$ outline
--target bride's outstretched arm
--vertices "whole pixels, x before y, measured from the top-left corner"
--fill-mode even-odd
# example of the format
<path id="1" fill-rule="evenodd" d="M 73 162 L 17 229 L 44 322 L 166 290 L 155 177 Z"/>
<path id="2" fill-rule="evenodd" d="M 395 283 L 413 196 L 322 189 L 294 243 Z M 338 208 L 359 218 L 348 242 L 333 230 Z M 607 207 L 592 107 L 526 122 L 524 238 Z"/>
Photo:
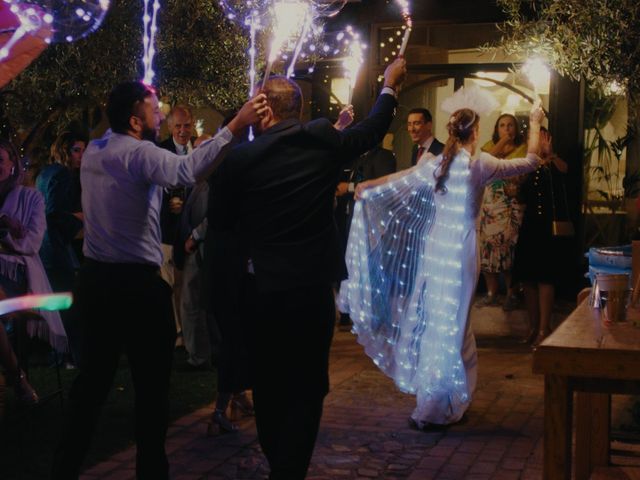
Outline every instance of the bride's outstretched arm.
<path id="1" fill-rule="evenodd" d="M 529 135 L 528 148 L 527 154 L 538 154 L 540 149 L 540 129 L 541 123 L 545 116 L 544 112 L 541 106 L 540 100 L 537 100 L 530 113 Z"/>

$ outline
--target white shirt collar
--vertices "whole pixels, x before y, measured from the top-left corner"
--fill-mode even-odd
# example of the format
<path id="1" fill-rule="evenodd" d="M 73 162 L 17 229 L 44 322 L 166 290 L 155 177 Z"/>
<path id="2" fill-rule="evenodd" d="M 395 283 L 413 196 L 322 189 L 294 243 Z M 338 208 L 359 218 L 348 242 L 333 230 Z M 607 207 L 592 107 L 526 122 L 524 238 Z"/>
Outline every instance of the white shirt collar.
<path id="1" fill-rule="evenodd" d="M 177 154 L 182 154 L 184 148 L 186 147 L 186 151 L 185 154 L 190 154 L 193 149 L 192 145 L 190 140 L 186 145 L 184 145 L 178 144 L 173 136 L 172 135 L 172 140 L 176 149 Z"/>
<path id="2" fill-rule="evenodd" d="M 433 142 L 435 137 L 432 135 L 424 141 L 421 145 L 424 149 L 425 152 L 427 152 L 432 144 Z"/>

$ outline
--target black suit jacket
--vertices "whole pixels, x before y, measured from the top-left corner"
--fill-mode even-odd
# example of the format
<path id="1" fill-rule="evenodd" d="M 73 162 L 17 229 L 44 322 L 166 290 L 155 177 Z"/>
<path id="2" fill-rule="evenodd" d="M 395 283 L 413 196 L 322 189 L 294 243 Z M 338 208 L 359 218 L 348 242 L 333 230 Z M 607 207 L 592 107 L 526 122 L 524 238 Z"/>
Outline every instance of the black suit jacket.
<path id="1" fill-rule="evenodd" d="M 212 185 L 209 207 L 209 227 L 215 230 L 231 229 L 253 263 L 258 289 L 262 291 L 286 290 L 302 286 L 328 284 L 337 279 L 342 261 L 333 214 L 335 189 L 344 164 L 372 148 L 382 140 L 393 118 L 397 102 L 393 96 L 386 94 L 379 97 L 371 113 L 366 119 L 341 133 L 325 118 L 303 124 L 294 119 L 285 120 L 269 129 L 252 142 L 239 145 L 232 150 L 217 171 Z"/>
<path id="2" fill-rule="evenodd" d="M 441 154 L 444 148 L 444 144 L 435 138 L 434 139 L 429 148 L 427 153 L 432 153 L 435 157 Z M 414 145 L 412 152 L 411 164 L 412 166 L 416 165 L 417 161 L 417 154 L 418 146 Z"/>
<path id="3" fill-rule="evenodd" d="M 172 245 L 177 241 L 181 213 L 176 214 L 171 212 L 169 206 L 170 198 L 177 196 L 181 197 L 183 201 L 186 201 L 191 188 L 180 186 L 175 188 L 167 188 L 163 189 L 163 195 L 160 216 L 160 222 L 162 239 L 162 243 Z M 160 143 L 157 145 L 173 153 L 177 153 L 174 141 L 172 135 Z M 195 137 L 192 137 L 191 143 L 195 142 Z"/>

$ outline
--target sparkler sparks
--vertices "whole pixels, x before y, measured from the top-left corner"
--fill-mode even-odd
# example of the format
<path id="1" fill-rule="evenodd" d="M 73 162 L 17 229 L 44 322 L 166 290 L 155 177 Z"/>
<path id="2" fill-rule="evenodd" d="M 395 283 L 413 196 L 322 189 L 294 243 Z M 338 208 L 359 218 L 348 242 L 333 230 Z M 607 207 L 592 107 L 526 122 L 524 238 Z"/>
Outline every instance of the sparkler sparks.
<path id="1" fill-rule="evenodd" d="M 396 0 L 401 9 L 401 13 L 406 26 L 404 34 L 402 43 L 399 51 L 398 56 L 403 56 L 405 52 L 409 39 L 412 29 L 412 21 L 409 2 L 408 0 Z"/>
<path id="2" fill-rule="evenodd" d="M 345 76 L 349 82 L 349 88 L 347 105 L 351 103 L 352 98 L 359 70 L 364 60 L 364 49 L 367 47 L 360 42 L 360 35 L 353 31 L 352 27 L 349 26 L 345 29 L 351 38 L 347 40 L 348 44 L 348 54 L 343 63 L 345 70 Z"/>

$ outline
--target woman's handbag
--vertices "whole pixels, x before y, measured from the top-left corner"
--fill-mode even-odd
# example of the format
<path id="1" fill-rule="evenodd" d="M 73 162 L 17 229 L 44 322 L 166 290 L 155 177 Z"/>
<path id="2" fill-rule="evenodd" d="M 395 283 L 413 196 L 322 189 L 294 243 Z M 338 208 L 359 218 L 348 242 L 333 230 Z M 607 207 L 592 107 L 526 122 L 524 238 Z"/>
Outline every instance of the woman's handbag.
<path id="1" fill-rule="evenodd" d="M 557 214 L 556 201 L 552 178 L 553 176 L 551 169 L 549 169 L 549 181 L 551 193 L 552 211 L 553 216 L 552 221 L 552 235 L 559 237 L 570 237 L 575 235 L 575 230 L 572 222 L 568 218 L 568 204 L 564 182 L 561 178 L 560 184 L 561 190 L 560 190 L 564 206 L 564 210 L 567 216 L 567 220 L 559 220 Z"/>

